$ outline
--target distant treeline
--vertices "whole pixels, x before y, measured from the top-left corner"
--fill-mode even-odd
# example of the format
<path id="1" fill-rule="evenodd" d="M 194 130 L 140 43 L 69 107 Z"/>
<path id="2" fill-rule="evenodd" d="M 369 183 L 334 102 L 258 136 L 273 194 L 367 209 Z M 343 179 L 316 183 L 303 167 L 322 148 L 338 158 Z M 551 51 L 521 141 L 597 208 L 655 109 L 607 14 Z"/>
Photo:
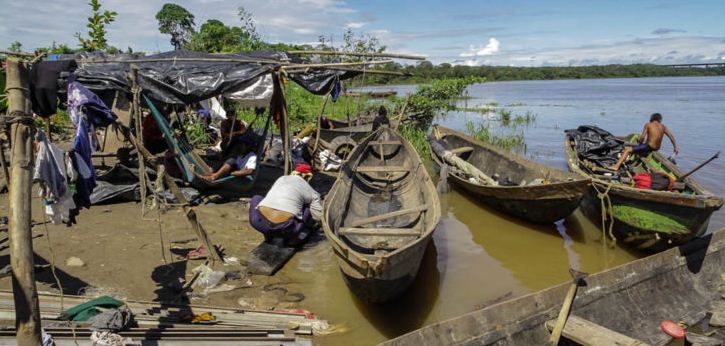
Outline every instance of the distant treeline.
<path id="1" fill-rule="evenodd" d="M 650 64 L 583 66 L 557 67 L 520 67 L 498 66 L 455 66 L 446 63 L 435 65 L 428 62 L 423 62 L 417 65 L 405 66 L 393 63 L 385 65 L 380 69 L 390 71 L 407 73 L 412 76 L 368 75 L 365 80 L 370 83 L 378 84 L 423 83 L 437 79 L 475 77 L 482 77 L 489 81 L 514 80 L 543 80 L 566 79 L 617 78 L 695 76 L 720 76 L 725 75 L 725 67 L 712 68 L 684 67 L 673 67 Z"/>

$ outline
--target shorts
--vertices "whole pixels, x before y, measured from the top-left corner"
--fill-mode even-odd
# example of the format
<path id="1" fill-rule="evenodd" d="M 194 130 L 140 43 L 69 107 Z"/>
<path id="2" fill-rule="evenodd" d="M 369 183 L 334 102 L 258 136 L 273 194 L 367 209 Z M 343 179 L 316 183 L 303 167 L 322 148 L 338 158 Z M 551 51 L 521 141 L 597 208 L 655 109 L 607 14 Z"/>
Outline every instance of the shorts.
<path id="1" fill-rule="evenodd" d="M 237 162 L 237 161 L 236 157 L 231 157 L 224 161 L 224 164 L 227 164 L 231 167 L 231 171 L 235 171 L 240 170 L 240 168 Z"/>
<path id="2" fill-rule="evenodd" d="M 646 156 L 655 150 L 652 148 L 646 143 L 642 143 L 632 147 L 632 153 L 638 154 L 640 156 Z"/>

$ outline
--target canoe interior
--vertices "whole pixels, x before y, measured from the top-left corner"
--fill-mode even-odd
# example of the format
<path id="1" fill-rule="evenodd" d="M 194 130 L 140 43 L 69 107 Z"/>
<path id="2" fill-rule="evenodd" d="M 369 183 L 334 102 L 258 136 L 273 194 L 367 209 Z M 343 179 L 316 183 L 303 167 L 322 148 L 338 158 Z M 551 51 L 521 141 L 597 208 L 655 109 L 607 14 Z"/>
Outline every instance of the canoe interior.
<path id="1" fill-rule="evenodd" d="M 337 200 L 337 207 L 330 211 L 328 221 L 335 231 L 335 235 L 354 251 L 365 254 L 380 254 L 397 250 L 415 242 L 426 234 L 433 219 L 435 209 L 432 203 L 437 202 L 437 198 L 433 199 L 428 190 L 419 188 L 420 179 L 426 179 L 427 175 L 417 155 L 408 151 L 401 138 L 389 128 L 371 135 L 353 154 L 351 165 L 346 165 L 340 178 L 349 186 L 343 193 L 344 197 Z M 383 219 L 374 219 L 368 223 L 364 221 L 376 216 L 401 211 L 410 210 L 410 212 Z"/>
<path id="2" fill-rule="evenodd" d="M 666 319 L 683 322 L 692 327 L 707 317 L 709 311 L 724 303 L 719 293 L 725 286 L 722 276 L 725 266 L 725 230 L 720 230 L 682 246 L 591 275 L 586 280 L 586 285 L 579 288 L 572 309 L 571 314 L 651 345 L 667 345 L 671 340 L 659 327 L 660 322 Z M 387 345 L 458 344 L 485 345 L 545 345 L 550 335 L 543 323 L 556 318 L 570 283 L 564 283 L 554 287 L 484 308 L 449 320 L 435 323 L 382 344 Z"/>
<path id="3" fill-rule="evenodd" d="M 582 180 L 581 176 L 557 169 L 531 161 L 517 155 L 463 134 L 443 127 L 437 126 L 442 136 L 439 142 L 448 150 L 465 147 L 473 147 L 473 151 L 458 155 L 490 177 L 498 176 L 499 181 L 508 180 L 517 185 L 525 185 L 537 179 L 543 179 L 552 182 L 559 182 L 575 180 Z"/>

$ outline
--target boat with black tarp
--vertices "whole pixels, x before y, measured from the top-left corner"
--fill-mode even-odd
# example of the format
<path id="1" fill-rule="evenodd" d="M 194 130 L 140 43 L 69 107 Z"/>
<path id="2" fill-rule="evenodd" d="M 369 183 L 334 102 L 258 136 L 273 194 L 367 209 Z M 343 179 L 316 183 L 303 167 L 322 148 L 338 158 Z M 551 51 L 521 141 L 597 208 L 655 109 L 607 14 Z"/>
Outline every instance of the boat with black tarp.
<path id="1" fill-rule="evenodd" d="M 651 252 L 682 244 L 706 233 L 711 214 L 723 206 L 723 199 L 710 193 L 692 177 L 684 172 L 671 161 L 656 151 L 644 157 L 632 155 L 619 172 L 610 172 L 605 168 L 614 164 L 626 144 L 636 143 L 637 139 L 636 135 L 619 138 L 604 130 L 593 126 L 581 126 L 577 129 L 566 131 L 565 146 L 566 160 L 571 171 L 583 177 L 591 177 L 594 189 L 588 192 L 582 201 L 582 211 L 596 223 L 602 223 L 602 207 L 607 215 L 611 215 L 611 219 L 607 219 L 604 226 L 614 237 L 638 249 Z M 663 177 L 667 182 L 659 191 L 653 186 L 645 187 L 637 183 L 642 177 Z"/>

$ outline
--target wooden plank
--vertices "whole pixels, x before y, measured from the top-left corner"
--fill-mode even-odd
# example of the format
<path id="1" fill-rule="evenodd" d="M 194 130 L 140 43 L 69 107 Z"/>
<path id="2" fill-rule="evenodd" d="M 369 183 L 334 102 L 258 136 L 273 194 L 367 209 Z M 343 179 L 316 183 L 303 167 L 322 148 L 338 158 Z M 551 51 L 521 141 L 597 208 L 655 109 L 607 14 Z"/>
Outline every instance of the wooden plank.
<path id="1" fill-rule="evenodd" d="M 368 223 L 380 221 L 407 214 L 424 211 L 428 208 L 427 203 L 423 205 L 407 209 L 400 210 L 384 214 L 374 216 L 362 219 L 357 220 L 346 226 L 353 228 L 361 226 Z"/>
<path id="2" fill-rule="evenodd" d="M 608 346 L 612 345 L 623 346 L 646 346 L 648 344 L 617 332 L 595 323 L 574 315 L 570 315 L 564 328 L 563 332 L 563 336 L 568 339 L 584 346 Z M 556 322 L 555 320 L 550 320 L 546 322 L 547 329 L 552 330 Z"/>
<path id="3" fill-rule="evenodd" d="M 403 166 L 360 166 L 355 169 L 356 172 L 363 173 L 388 172 L 406 172 L 411 170 Z"/>
<path id="4" fill-rule="evenodd" d="M 459 155 L 463 153 L 466 153 L 474 151 L 474 148 L 469 146 L 463 146 L 465 147 L 461 147 L 450 150 L 450 152 L 456 155 Z"/>
<path id="5" fill-rule="evenodd" d="M 275 245 L 265 242 L 261 242 L 256 248 L 251 251 L 246 259 L 247 271 L 254 274 L 271 276 L 284 266 L 289 261 L 296 251 L 296 248 Z"/>
<path id="6" fill-rule="evenodd" d="M 339 234 L 344 235 L 359 235 L 363 236 L 367 235 L 374 236 L 420 236 L 421 232 L 419 230 L 407 228 L 347 228 L 340 228 L 338 231 Z"/>
<path id="7" fill-rule="evenodd" d="M 402 142 L 400 141 L 372 141 L 367 144 L 371 145 L 402 145 Z"/>

